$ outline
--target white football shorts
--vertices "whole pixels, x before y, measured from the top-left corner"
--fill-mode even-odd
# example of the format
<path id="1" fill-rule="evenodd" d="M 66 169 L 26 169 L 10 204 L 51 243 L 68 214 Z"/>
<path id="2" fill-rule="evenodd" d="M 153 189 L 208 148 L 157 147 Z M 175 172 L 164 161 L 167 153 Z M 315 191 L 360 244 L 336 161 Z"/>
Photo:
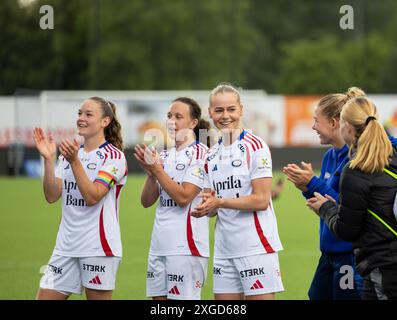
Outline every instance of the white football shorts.
<path id="1" fill-rule="evenodd" d="M 116 274 L 122 258 L 116 257 L 69 257 L 54 255 L 53 254 L 40 281 L 40 288 L 55 290 L 67 295 L 73 294 L 81 294 L 83 287 L 91 289 L 102 290 L 115 290 Z"/>
<path id="2" fill-rule="evenodd" d="M 215 294 L 230 293 L 243 293 L 247 296 L 252 295 L 257 295 L 284 291 L 281 276 L 277 252 L 276 253 L 263 254 L 227 259 L 214 259 L 213 276 L 213 290 Z"/>
<path id="3" fill-rule="evenodd" d="M 148 259 L 148 263 L 146 293 L 147 297 L 154 297 L 165 296 L 169 299 L 182 300 L 199 300 L 201 297 L 201 289 L 204 285 L 207 273 L 208 258 L 204 257 L 180 255 L 168 256 L 159 256 L 149 255 Z"/>

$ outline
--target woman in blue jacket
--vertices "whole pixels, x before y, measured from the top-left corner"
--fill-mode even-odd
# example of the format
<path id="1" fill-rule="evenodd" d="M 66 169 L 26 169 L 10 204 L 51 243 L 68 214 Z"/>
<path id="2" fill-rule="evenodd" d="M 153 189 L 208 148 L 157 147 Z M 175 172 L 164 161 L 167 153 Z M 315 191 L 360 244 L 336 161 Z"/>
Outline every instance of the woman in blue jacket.
<path id="1" fill-rule="evenodd" d="M 364 285 L 362 299 L 367 300 L 397 300 L 397 262 L 396 257 L 397 239 L 396 235 L 397 225 L 395 205 L 395 200 L 397 189 L 397 149 L 391 145 L 395 140 L 388 136 L 380 122 L 378 111 L 372 101 L 365 97 L 359 97 L 349 101 L 343 108 L 341 115 L 341 134 L 350 148 L 349 156 L 350 160 L 343 170 L 340 187 L 340 201 L 338 206 L 329 196 L 324 197 L 318 193 L 312 198 L 307 201 L 307 205 L 323 218 L 327 225 L 339 238 L 352 242 L 358 270 L 364 279 Z"/>
<path id="2" fill-rule="evenodd" d="M 314 112 L 314 124 L 312 128 L 319 135 L 321 145 L 333 145 L 324 155 L 321 168 L 321 173 L 319 177 L 315 176 L 311 164 L 302 162 L 300 167 L 295 164 L 290 164 L 282 170 L 293 184 L 301 191 L 306 199 L 312 198 L 315 192 L 332 196 L 335 200 L 339 201 L 339 182 L 342 169 L 349 160 L 348 155 L 349 150 L 339 131 L 339 126 L 340 113 L 344 104 L 352 98 L 365 95 L 361 88 L 351 87 L 346 94 L 329 94 L 320 100 Z M 362 287 L 362 279 L 356 270 L 352 244 L 337 238 L 320 218 L 320 248 L 321 254 L 317 268 L 308 293 L 310 300 L 359 300 Z M 354 284 L 340 286 L 345 283 L 342 278 L 346 273 L 349 269 L 354 275 Z"/>

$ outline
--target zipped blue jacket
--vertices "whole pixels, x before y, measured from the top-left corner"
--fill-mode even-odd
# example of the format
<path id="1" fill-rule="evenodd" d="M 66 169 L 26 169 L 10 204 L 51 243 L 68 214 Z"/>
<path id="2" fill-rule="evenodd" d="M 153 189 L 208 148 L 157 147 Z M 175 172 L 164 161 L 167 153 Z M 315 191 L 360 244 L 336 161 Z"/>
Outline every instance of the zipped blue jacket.
<path id="1" fill-rule="evenodd" d="M 337 201 L 339 201 L 339 184 L 341 172 L 346 164 L 349 160 L 348 155 L 349 149 L 347 145 L 345 145 L 339 149 L 333 147 L 328 150 L 323 157 L 320 177 L 314 176 L 307 185 L 308 191 L 303 193 L 306 199 L 313 197 L 315 192 L 321 193 L 323 195 L 327 194 L 334 198 Z M 325 223 L 323 219 L 320 219 L 320 250 L 325 253 L 345 253 L 352 252 L 352 243 L 337 239 Z"/>

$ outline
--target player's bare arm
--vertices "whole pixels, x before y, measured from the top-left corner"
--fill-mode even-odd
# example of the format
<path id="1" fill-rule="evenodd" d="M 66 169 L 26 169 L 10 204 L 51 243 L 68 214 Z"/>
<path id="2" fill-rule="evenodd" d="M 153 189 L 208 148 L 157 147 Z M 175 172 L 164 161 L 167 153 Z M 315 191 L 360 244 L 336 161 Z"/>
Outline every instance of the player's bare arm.
<path id="1" fill-rule="evenodd" d="M 184 182 L 181 184 L 176 183 L 164 170 L 161 162 L 156 151 L 154 150 L 150 150 L 146 145 L 142 144 L 141 146 L 137 145 L 135 148 L 135 156 L 139 163 L 154 176 L 162 187 L 167 193 L 180 207 L 184 207 L 190 204 L 193 200 L 199 193 L 201 189 L 195 185 L 190 183 Z"/>
<path id="2" fill-rule="evenodd" d="M 145 182 L 141 195 L 141 203 L 144 208 L 147 208 L 152 206 L 157 200 L 159 196 L 158 188 L 157 184 L 157 180 L 154 176 L 150 176 L 148 175 Z"/>
<path id="3" fill-rule="evenodd" d="M 229 198 L 217 198 L 212 194 L 208 193 L 203 195 L 208 199 L 196 208 L 192 214 L 193 215 L 201 216 L 209 213 L 215 211 L 220 208 L 224 208 L 240 210 L 245 211 L 259 211 L 266 210 L 270 202 L 272 178 L 260 178 L 252 180 L 251 184 L 253 189 L 251 195 L 233 199 Z"/>
<path id="4" fill-rule="evenodd" d="M 77 184 L 80 191 L 82 195 L 88 206 L 92 206 L 99 202 L 104 196 L 108 193 L 109 189 L 103 185 L 99 183 L 93 182 L 89 179 L 78 157 L 79 145 L 77 141 L 75 140 L 72 142 L 66 139 L 61 142 L 59 149 L 61 153 L 70 164 Z"/>
<path id="5" fill-rule="evenodd" d="M 44 167 L 43 188 L 46 201 L 50 203 L 56 202 L 60 198 L 62 191 L 62 183 L 61 179 L 56 178 L 54 171 L 54 163 L 56 155 L 56 144 L 54 140 L 51 135 L 46 136 L 41 128 L 35 128 L 33 132 L 33 138 L 37 149 L 44 160 Z"/>

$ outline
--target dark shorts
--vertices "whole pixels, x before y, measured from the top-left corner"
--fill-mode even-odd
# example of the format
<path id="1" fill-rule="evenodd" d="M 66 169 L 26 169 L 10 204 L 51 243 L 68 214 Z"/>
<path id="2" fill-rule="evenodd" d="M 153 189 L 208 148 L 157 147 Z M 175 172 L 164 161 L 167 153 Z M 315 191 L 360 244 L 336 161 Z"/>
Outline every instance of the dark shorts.
<path id="1" fill-rule="evenodd" d="M 310 288 L 308 293 L 310 300 L 360 300 L 362 291 L 363 280 L 357 271 L 355 265 L 355 259 L 353 253 L 346 253 L 330 254 L 322 253 Z"/>

